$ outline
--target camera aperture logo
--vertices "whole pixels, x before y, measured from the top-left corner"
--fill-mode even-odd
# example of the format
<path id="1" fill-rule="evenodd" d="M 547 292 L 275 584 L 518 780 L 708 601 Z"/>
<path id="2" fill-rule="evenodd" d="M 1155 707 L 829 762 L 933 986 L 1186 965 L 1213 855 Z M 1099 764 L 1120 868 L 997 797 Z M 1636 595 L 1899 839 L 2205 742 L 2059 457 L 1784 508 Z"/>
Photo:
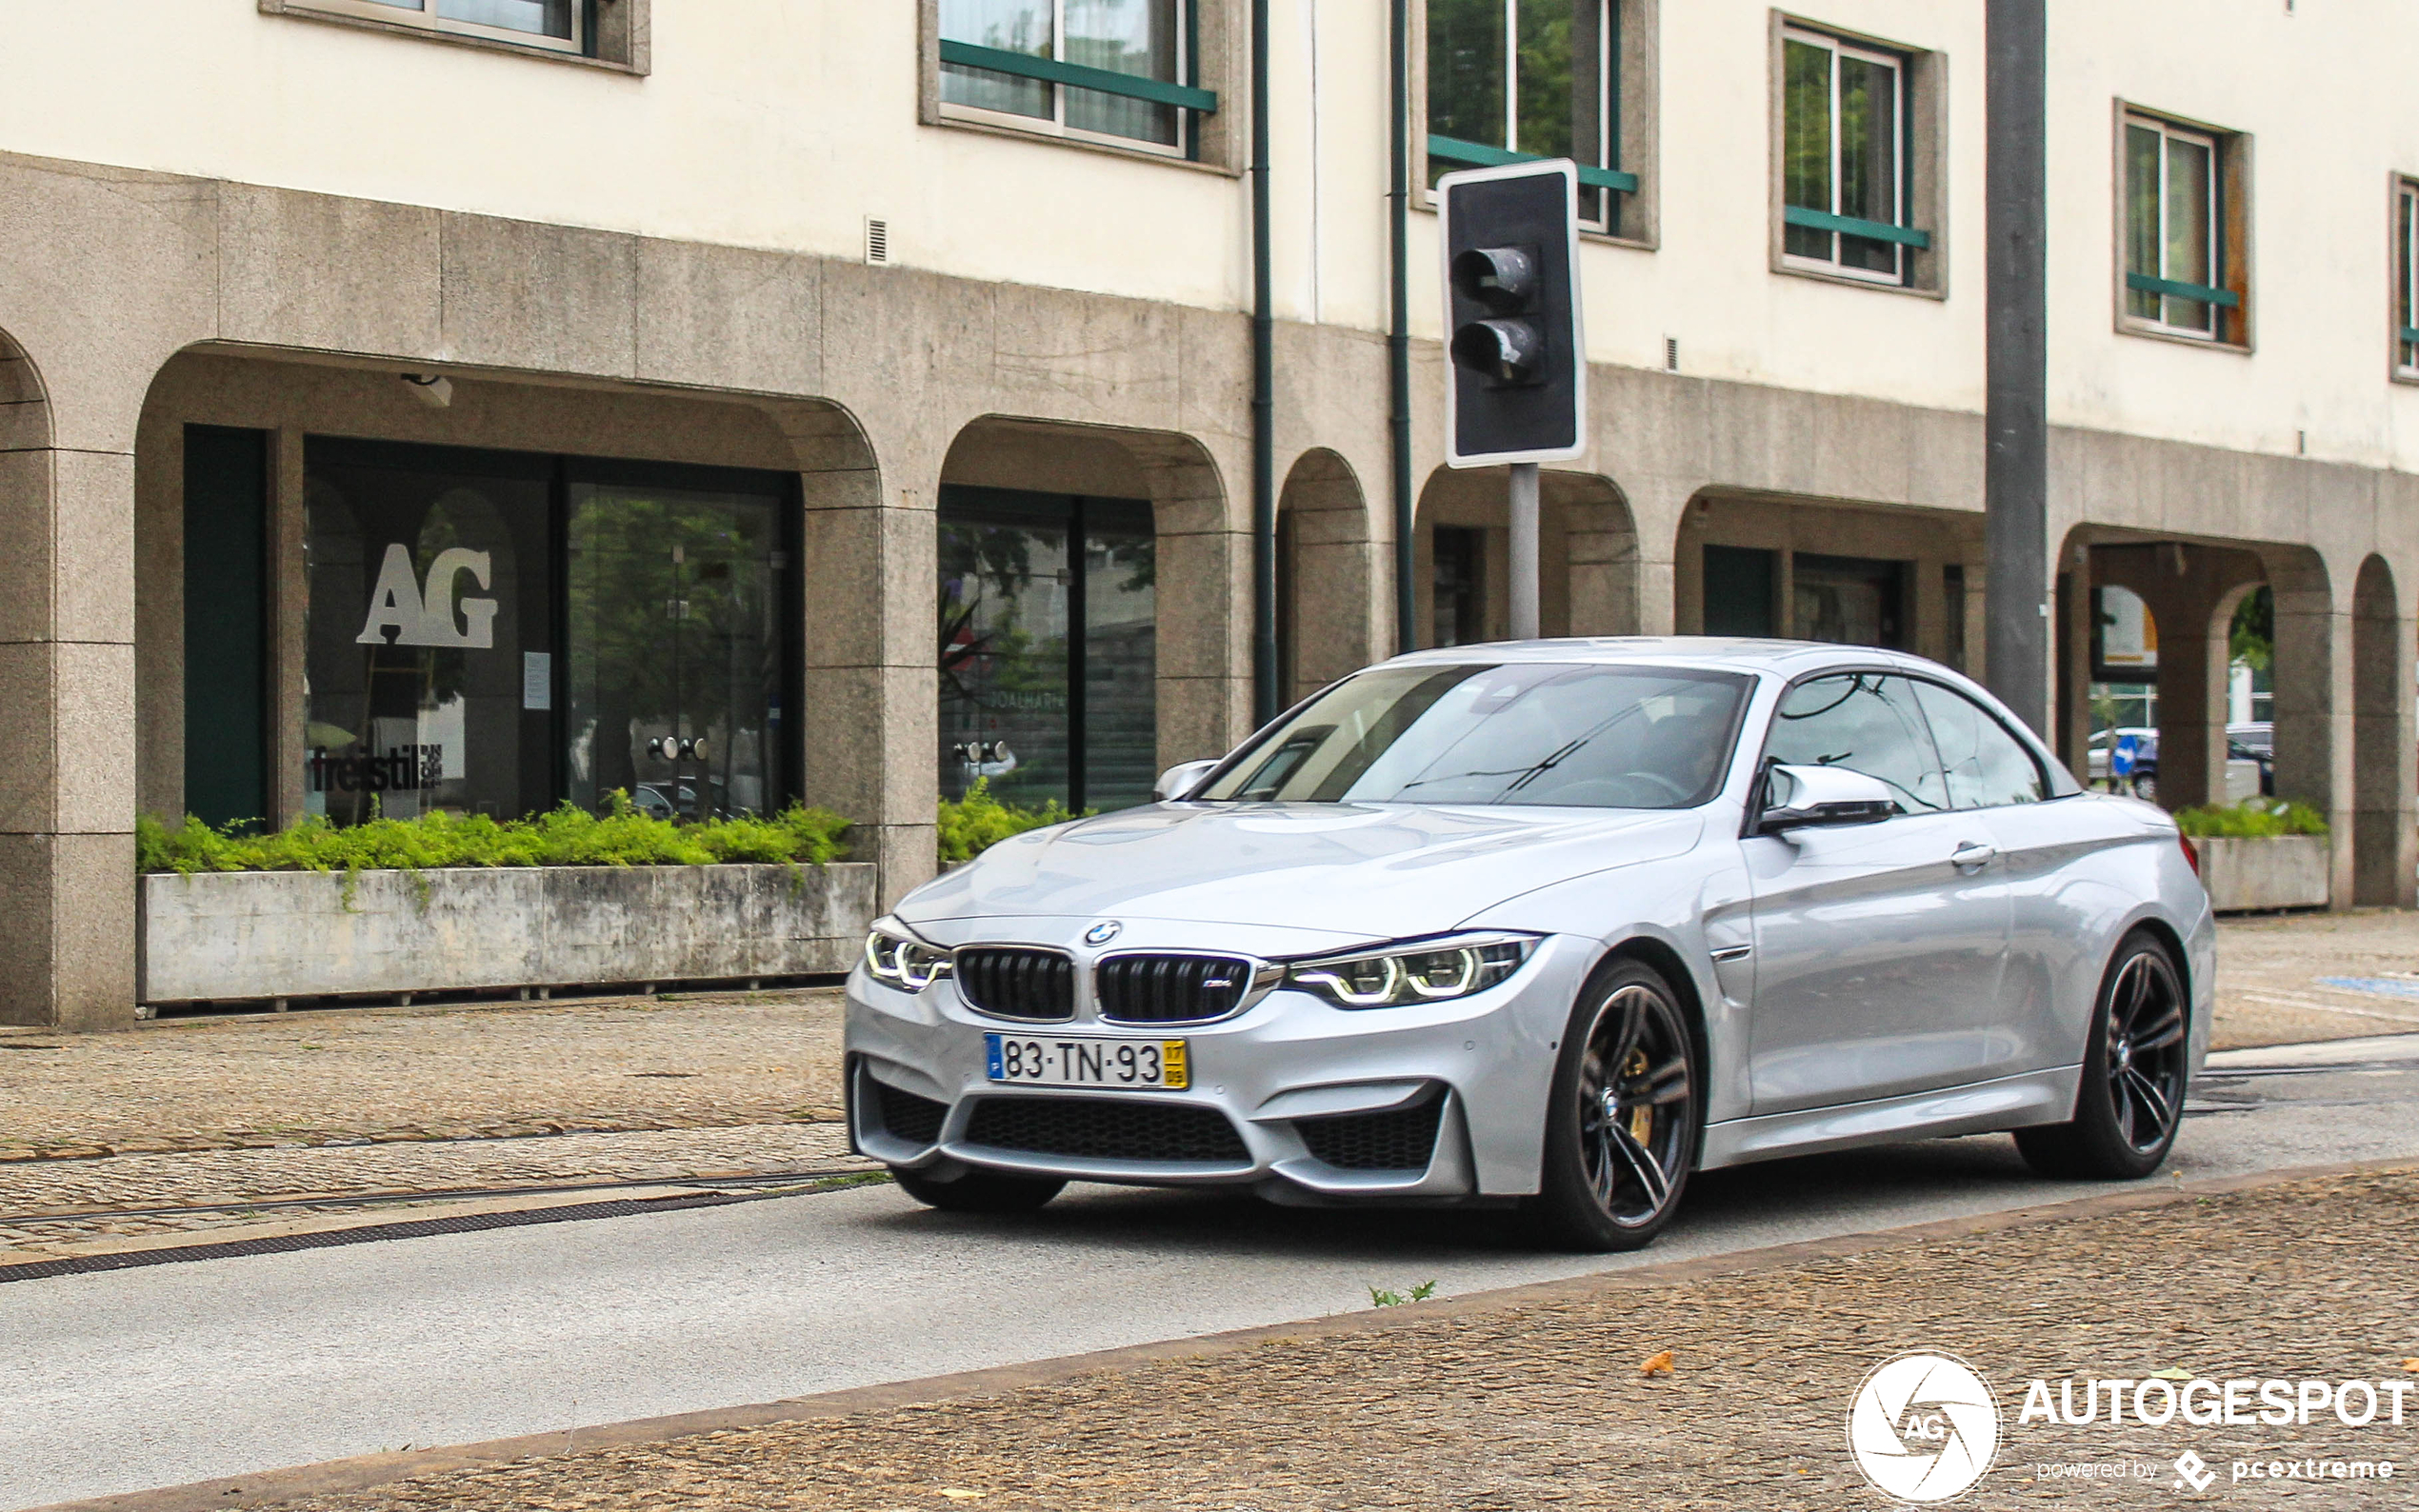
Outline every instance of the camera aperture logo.
<path id="1" fill-rule="evenodd" d="M 1996 1401 L 1981 1376 L 1954 1356 L 1918 1351 L 1889 1359 L 1869 1374 L 1852 1400 L 1847 1424 L 1849 1452 L 1862 1474 L 1877 1490 L 1900 1502 L 1919 1504 L 1950 1501 L 1974 1485 L 1989 1468 L 1997 1447 L 2001 1422 Z"/>

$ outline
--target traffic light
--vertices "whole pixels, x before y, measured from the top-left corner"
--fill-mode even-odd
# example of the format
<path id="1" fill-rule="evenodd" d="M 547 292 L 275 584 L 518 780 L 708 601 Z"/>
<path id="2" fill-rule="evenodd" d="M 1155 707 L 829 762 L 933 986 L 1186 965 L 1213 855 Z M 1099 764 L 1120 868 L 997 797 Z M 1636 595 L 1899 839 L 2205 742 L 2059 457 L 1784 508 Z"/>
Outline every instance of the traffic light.
<path id="1" fill-rule="evenodd" d="M 1576 167 L 1568 160 L 1528 162 L 1447 174 L 1436 187 L 1442 213 L 1449 349 L 1447 455 L 1449 466 L 1464 468 L 1569 459 L 1585 450 L 1587 373 L 1577 284 Z"/>

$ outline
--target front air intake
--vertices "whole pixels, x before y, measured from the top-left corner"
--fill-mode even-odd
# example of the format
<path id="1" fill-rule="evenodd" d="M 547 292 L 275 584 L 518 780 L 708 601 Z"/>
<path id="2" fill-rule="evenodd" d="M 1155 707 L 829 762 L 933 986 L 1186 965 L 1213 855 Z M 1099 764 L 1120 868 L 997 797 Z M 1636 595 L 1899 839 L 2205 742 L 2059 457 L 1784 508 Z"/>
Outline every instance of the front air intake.
<path id="1" fill-rule="evenodd" d="M 1034 947 L 970 946 L 955 950 L 953 974 L 961 998 L 976 1010 L 996 1016 L 1036 1022 L 1066 1021 L 1073 1016 L 1074 970 L 1071 959 L 1063 952 Z"/>
<path id="2" fill-rule="evenodd" d="M 1136 954 L 1111 957 L 1099 962 L 1094 969 L 1098 1011 L 1103 1019 L 1128 1023 L 1165 1024 L 1206 1021 L 1224 1017 L 1240 1009 L 1251 988 L 1255 968 L 1252 963 L 1236 957 L 1179 954 Z"/>

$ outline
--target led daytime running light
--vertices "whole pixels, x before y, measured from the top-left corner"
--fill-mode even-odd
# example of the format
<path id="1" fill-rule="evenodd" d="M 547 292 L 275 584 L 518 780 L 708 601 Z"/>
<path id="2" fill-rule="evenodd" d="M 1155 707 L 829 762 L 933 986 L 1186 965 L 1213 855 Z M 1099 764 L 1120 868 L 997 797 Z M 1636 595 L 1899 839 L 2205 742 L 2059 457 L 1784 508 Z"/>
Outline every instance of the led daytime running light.
<path id="1" fill-rule="evenodd" d="M 875 979 L 911 992 L 923 990 L 950 971 L 953 960 L 950 953 L 877 926 L 869 933 L 866 944 L 866 962 L 869 973 Z"/>
<path id="2" fill-rule="evenodd" d="M 1357 1009 L 1449 1001 L 1485 990 L 1510 977 L 1525 962 L 1535 942 L 1532 938 L 1491 935 L 1436 942 L 1360 955 L 1297 963 L 1289 968 L 1288 984 L 1346 1008 Z"/>

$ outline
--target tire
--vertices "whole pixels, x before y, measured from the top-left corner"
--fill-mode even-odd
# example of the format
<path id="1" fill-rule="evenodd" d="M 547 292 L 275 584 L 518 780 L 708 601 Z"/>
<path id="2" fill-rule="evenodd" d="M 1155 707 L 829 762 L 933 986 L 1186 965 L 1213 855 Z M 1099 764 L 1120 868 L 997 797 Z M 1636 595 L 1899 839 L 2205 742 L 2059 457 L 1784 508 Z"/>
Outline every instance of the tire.
<path id="1" fill-rule="evenodd" d="M 2130 787 L 2132 795 L 2145 802 L 2156 802 L 2157 783 L 2155 772 L 2133 777 L 2130 781 Z"/>
<path id="2" fill-rule="evenodd" d="M 2137 1180 L 2151 1174 L 2167 1160 L 2180 1125 L 2189 1071 L 2189 1005 L 2172 951 L 2149 930 L 2134 930 L 2124 939 L 2102 981 L 2086 1046 L 2074 1115 L 2069 1123 L 2018 1129 L 2014 1137 L 2027 1163 L 2039 1174 L 2067 1180 Z"/>
<path id="3" fill-rule="evenodd" d="M 1025 1177 L 977 1168 L 968 1169 L 958 1176 L 941 1181 L 920 1172 L 892 1167 L 890 1173 L 900 1187 L 918 1202 L 943 1211 L 992 1214 L 1027 1212 L 1040 1208 L 1058 1195 L 1067 1183 L 1063 1180 Z"/>
<path id="4" fill-rule="evenodd" d="M 1583 992 L 1568 1025 L 1554 1071 L 1545 1128 L 1539 1194 L 1524 1204 L 1539 1238 L 1556 1247 L 1593 1252 L 1632 1250 L 1647 1245 L 1666 1227 L 1681 1203 L 1702 1135 L 1701 1069 L 1692 1026 L 1677 994 L 1662 974 L 1641 962 L 1625 959 L 1597 973 Z"/>

